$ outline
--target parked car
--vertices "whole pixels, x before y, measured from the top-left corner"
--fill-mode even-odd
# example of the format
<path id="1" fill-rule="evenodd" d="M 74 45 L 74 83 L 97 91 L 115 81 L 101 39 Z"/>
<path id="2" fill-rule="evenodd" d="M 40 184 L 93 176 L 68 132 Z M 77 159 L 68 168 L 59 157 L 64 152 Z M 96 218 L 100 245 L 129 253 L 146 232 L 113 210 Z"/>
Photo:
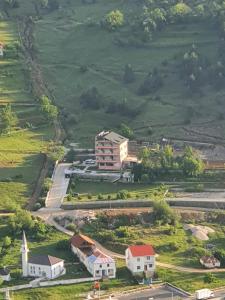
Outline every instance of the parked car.
<path id="1" fill-rule="evenodd" d="M 87 164 L 92 165 L 96 164 L 96 160 L 90 159 L 88 159 L 84 161 L 86 165 Z"/>

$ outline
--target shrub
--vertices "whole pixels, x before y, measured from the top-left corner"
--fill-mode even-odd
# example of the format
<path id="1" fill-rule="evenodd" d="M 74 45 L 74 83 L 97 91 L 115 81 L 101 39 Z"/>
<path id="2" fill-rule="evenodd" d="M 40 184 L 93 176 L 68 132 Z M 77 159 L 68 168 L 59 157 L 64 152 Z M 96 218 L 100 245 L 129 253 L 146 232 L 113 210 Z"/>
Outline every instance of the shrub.
<path id="1" fill-rule="evenodd" d="M 72 223 L 71 223 L 67 225 L 66 228 L 68 230 L 75 232 L 76 230 L 76 225 Z"/>
<path id="2" fill-rule="evenodd" d="M 104 198 L 102 194 L 98 194 L 97 198 L 99 199 L 97 200 L 103 200 Z"/>
<path id="3" fill-rule="evenodd" d="M 204 277 L 204 282 L 207 283 L 211 283 L 215 281 L 216 279 L 215 275 L 211 273 L 206 273 Z"/>
<path id="4" fill-rule="evenodd" d="M 127 199 L 128 193 L 128 191 L 126 190 L 122 190 L 118 192 L 117 195 L 117 199 L 123 199 L 123 200 Z"/>
<path id="5" fill-rule="evenodd" d="M 104 19 L 103 24 L 107 29 L 111 30 L 114 30 L 120 27 L 124 24 L 124 17 L 123 13 L 119 10 L 115 10 L 110 12 L 105 16 L 105 21 Z"/>

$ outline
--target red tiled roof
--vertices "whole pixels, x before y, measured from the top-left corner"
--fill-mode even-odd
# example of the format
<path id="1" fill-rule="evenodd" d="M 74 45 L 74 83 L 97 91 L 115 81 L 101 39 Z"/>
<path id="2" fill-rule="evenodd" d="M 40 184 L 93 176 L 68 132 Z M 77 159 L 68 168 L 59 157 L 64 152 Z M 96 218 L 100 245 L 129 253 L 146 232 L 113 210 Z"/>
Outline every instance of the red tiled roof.
<path id="1" fill-rule="evenodd" d="M 133 245 L 135 246 L 131 246 L 127 249 L 129 249 L 133 257 L 150 256 L 154 256 L 155 254 L 154 248 L 150 245 Z"/>
<path id="2" fill-rule="evenodd" d="M 84 235 L 78 234 L 79 235 L 74 235 L 71 239 L 71 243 L 74 247 L 78 248 L 83 247 L 94 246 L 95 244 L 93 240 L 88 237 Z"/>

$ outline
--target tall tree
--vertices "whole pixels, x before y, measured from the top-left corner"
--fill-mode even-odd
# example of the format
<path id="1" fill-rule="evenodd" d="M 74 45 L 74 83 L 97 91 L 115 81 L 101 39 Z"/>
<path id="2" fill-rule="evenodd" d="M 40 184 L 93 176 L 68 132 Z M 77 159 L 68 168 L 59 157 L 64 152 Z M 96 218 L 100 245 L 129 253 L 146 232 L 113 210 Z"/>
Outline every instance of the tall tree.
<path id="1" fill-rule="evenodd" d="M 10 133 L 14 126 L 15 127 L 17 125 L 18 121 L 18 119 L 15 113 L 13 112 L 10 104 L 7 104 L 2 110 L 0 113 L 0 119 L 2 127 L 2 133 Z"/>

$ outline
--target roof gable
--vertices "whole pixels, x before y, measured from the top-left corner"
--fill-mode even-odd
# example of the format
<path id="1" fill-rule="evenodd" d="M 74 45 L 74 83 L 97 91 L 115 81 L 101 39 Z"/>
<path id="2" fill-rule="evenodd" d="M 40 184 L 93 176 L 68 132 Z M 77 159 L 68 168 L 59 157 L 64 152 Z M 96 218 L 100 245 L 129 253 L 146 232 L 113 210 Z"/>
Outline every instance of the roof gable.
<path id="1" fill-rule="evenodd" d="M 62 259 L 48 255 L 34 255 L 29 258 L 29 263 L 33 264 L 42 265 L 51 266 L 59 263 L 63 261 Z"/>
<path id="2" fill-rule="evenodd" d="M 78 234 L 79 235 L 74 235 L 71 239 L 71 243 L 74 247 L 78 248 L 94 246 L 95 244 L 93 240 L 88 237 L 84 235 Z"/>
<path id="3" fill-rule="evenodd" d="M 131 246 L 127 248 L 129 249 L 132 256 L 133 257 L 139 257 L 150 256 L 154 256 L 155 254 L 154 248 L 150 245 L 133 245 L 135 246 Z"/>

